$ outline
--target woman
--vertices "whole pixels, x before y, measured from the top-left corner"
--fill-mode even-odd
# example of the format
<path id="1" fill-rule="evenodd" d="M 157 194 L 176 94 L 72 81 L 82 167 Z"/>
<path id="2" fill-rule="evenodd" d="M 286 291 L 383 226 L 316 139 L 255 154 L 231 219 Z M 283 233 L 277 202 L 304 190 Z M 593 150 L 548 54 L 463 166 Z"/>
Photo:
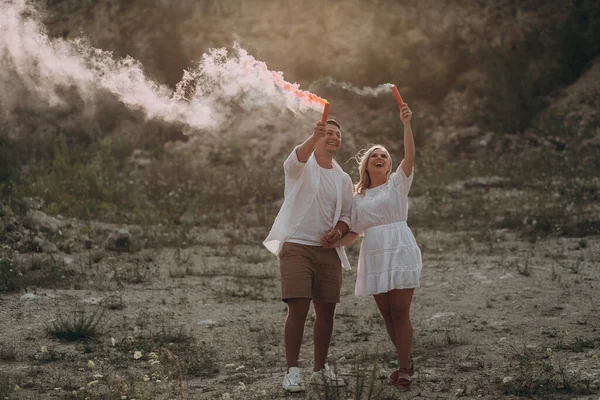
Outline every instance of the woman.
<path id="1" fill-rule="evenodd" d="M 392 161 L 389 153 L 382 145 L 376 145 L 370 148 L 359 157 L 360 180 L 355 187 L 355 200 L 351 225 L 351 231 L 334 244 L 335 247 L 350 245 L 361 235 L 365 235 L 361 244 L 355 294 L 359 296 L 373 295 L 377 305 L 385 321 L 387 331 L 397 351 L 400 367 L 389 376 L 390 381 L 399 386 L 408 387 L 412 382 L 412 373 L 413 367 L 411 357 L 413 331 L 409 312 L 414 290 L 418 286 L 422 264 L 420 250 L 410 229 L 407 225 L 408 193 L 412 183 L 415 152 L 411 124 L 412 112 L 405 103 L 401 108 L 400 118 L 404 126 L 404 148 L 405 156 L 396 172 L 392 173 Z"/>

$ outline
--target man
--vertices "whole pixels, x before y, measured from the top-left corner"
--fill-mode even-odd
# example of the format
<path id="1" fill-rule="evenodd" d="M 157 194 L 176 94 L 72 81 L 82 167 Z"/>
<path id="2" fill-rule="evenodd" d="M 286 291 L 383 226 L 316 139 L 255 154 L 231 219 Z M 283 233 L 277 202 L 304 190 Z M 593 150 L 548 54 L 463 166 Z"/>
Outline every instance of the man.
<path id="1" fill-rule="evenodd" d="M 351 269 L 344 248 L 324 248 L 323 244 L 334 243 L 349 230 L 353 198 L 352 180 L 333 159 L 341 144 L 340 124 L 333 120 L 317 123 L 311 136 L 293 151 L 284 163 L 285 181 L 285 198 L 268 237 L 263 243 L 268 250 L 277 255 L 280 261 L 282 300 L 288 304 L 288 313 L 285 325 L 285 340 L 287 371 L 283 381 L 285 391 L 296 392 L 304 390 L 298 361 L 305 323 L 312 299 L 316 316 L 313 335 L 314 341 L 314 366 L 311 383 L 342 386 L 344 381 L 337 378 L 326 362 L 327 355 L 332 335 L 336 304 L 339 303 L 342 279 L 342 264 L 345 269 Z"/>

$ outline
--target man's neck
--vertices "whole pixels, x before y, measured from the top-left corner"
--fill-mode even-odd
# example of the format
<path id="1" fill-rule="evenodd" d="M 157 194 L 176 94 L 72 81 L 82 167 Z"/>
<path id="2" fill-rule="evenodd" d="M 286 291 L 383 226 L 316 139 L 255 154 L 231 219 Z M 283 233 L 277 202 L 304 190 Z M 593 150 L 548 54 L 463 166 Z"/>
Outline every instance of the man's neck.
<path id="1" fill-rule="evenodd" d="M 333 155 L 330 154 L 325 152 L 319 152 L 315 151 L 315 157 L 318 164 L 320 166 L 323 168 L 329 169 L 333 168 Z"/>

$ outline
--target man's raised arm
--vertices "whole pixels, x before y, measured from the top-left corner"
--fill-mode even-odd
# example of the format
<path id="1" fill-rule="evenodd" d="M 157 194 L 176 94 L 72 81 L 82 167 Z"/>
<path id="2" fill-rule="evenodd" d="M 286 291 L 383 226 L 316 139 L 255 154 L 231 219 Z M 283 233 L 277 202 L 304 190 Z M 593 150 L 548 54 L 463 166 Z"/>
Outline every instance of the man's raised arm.
<path id="1" fill-rule="evenodd" d="M 307 162 L 311 154 L 314 150 L 316 142 L 325 136 L 326 128 L 326 123 L 319 121 L 316 125 L 314 129 L 313 134 L 296 149 L 298 160 L 303 163 Z"/>

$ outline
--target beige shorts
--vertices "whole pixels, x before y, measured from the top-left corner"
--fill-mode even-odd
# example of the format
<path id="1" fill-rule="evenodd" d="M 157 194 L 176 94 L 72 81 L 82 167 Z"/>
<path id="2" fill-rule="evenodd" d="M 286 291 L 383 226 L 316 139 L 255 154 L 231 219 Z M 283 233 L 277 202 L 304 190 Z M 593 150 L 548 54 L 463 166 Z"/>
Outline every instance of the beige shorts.
<path id="1" fill-rule="evenodd" d="M 328 249 L 318 246 L 311 246 L 287 242 L 283 246 L 279 256 L 281 276 L 282 298 L 284 302 L 292 298 L 307 298 L 326 303 L 339 303 L 342 283 L 342 271 L 341 262 L 335 249 Z"/>

